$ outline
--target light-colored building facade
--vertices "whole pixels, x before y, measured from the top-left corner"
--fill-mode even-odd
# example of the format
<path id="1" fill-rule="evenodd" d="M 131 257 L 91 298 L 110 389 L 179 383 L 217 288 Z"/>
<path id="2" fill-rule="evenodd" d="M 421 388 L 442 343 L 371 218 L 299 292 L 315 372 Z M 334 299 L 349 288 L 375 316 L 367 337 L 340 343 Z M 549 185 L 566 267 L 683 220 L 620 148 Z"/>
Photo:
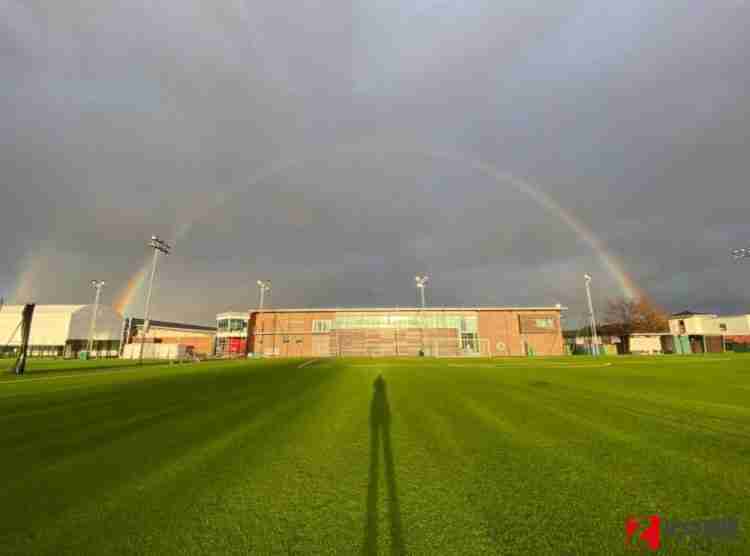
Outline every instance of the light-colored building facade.
<path id="1" fill-rule="evenodd" d="M 37 305 L 34 310 L 30 332 L 28 356 L 55 356 L 76 357 L 79 351 L 87 349 L 90 328 L 94 309 L 94 305 Z M 122 316 L 110 306 L 99 305 L 94 336 L 93 352 L 95 356 L 116 356 L 119 352 L 122 323 Z M 0 346 L 7 355 L 12 355 L 22 343 L 20 325 L 24 305 L 4 305 L 0 311 Z"/>
<path id="2" fill-rule="evenodd" d="M 676 336 L 686 338 L 689 343 L 692 353 L 717 352 L 728 350 L 740 350 L 744 345 L 745 349 L 750 348 L 750 314 L 724 316 L 713 314 L 686 311 L 672 315 L 669 321 L 670 332 Z"/>
<path id="3" fill-rule="evenodd" d="M 521 308 L 505 307 L 445 308 L 364 308 L 286 309 L 252 311 L 249 316 L 249 353 L 266 356 L 415 356 L 421 354 L 446 357 L 468 355 L 497 356 L 562 355 L 564 350 L 560 321 L 562 306 Z"/>
<path id="4" fill-rule="evenodd" d="M 629 336 L 628 340 L 629 352 L 632 354 L 651 354 L 671 353 L 674 351 L 672 335 L 667 333 L 634 333 Z"/>
<path id="5" fill-rule="evenodd" d="M 672 316 L 669 321 L 670 332 L 675 335 L 708 335 L 735 336 L 750 335 L 750 314 L 726 316 L 721 316 L 713 314 L 695 313 L 687 311 Z"/>
<path id="6" fill-rule="evenodd" d="M 244 355 L 247 350 L 247 342 L 249 315 L 247 312 L 224 312 L 217 315 L 217 323 L 215 353 L 218 356 L 237 356 Z"/>

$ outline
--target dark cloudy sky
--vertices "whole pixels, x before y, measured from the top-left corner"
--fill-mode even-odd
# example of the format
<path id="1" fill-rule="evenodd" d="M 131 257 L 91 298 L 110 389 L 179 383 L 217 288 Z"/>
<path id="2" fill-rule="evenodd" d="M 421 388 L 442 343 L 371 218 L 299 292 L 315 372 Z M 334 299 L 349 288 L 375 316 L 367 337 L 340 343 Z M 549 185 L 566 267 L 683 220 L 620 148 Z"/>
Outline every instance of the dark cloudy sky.
<path id="1" fill-rule="evenodd" d="M 592 230 L 644 290 L 669 309 L 750 311 L 750 267 L 732 264 L 728 249 L 750 243 L 750 4 L 741 1 L 703 2 L 607 2 L 564 0 L 544 3 L 497 0 L 274 1 L 52 2 L 9 0 L 0 4 L 0 296 L 43 303 L 86 303 L 91 297 L 90 278 L 106 279 L 105 300 L 111 300 L 149 255 L 145 242 L 154 233 L 177 242 L 173 254 L 160 266 L 153 317 L 211 322 L 217 311 L 246 308 L 256 303 L 255 279 L 271 279 L 274 306 L 414 305 L 413 274 L 427 271 L 433 278 L 428 297 L 432 305 L 566 303 L 574 320 L 583 312 L 582 273 L 593 273 L 597 303 L 621 292 L 593 249 L 555 215 L 505 181 L 478 170 L 471 160 L 531 183 Z"/>

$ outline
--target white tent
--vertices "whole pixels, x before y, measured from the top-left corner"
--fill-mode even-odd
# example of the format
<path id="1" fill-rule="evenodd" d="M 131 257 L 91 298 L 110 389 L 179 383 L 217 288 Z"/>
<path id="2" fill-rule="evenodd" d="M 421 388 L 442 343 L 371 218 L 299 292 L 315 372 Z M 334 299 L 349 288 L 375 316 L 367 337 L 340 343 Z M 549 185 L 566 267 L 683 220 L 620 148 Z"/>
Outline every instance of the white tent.
<path id="1" fill-rule="evenodd" d="M 29 355 L 72 355 L 85 348 L 89 333 L 94 305 L 37 305 L 34 310 L 29 341 Z M 103 349 L 107 351 L 106 355 L 115 355 L 118 347 L 113 345 L 120 340 L 123 320 L 121 315 L 111 307 L 99 305 L 94 340 L 101 346 L 105 342 Z M 22 319 L 23 305 L 4 305 L 0 311 L 0 349 L 17 348 L 21 343 L 21 331 L 19 325 Z"/>

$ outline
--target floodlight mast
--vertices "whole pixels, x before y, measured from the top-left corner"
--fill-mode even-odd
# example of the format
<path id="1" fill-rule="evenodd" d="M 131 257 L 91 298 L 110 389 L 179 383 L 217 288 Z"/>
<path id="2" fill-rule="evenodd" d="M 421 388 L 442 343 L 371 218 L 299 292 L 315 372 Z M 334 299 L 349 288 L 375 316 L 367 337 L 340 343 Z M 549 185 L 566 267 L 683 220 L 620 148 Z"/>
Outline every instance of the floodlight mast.
<path id="1" fill-rule="evenodd" d="M 731 252 L 733 259 L 737 262 L 739 262 L 746 259 L 750 259 L 750 247 L 746 248 L 742 248 L 734 249 Z"/>
<path id="2" fill-rule="evenodd" d="M 106 284 L 104 281 L 98 280 L 91 280 L 91 285 L 96 291 L 95 296 L 94 307 L 90 326 L 87 349 L 89 356 L 93 348 L 94 337 L 101 292 L 102 287 Z"/>
<path id="3" fill-rule="evenodd" d="M 270 280 L 257 280 L 256 282 L 259 292 L 258 312 L 258 316 L 256 320 L 256 328 L 258 325 L 258 321 L 262 320 L 260 315 L 263 311 L 265 298 L 265 293 L 271 291 L 271 284 Z M 263 342 L 263 324 L 264 323 L 260 322 L 260 344 L 264 343 Z M 249 329 L 248 331 L 248 347 L 249 345 Z"/>
<path id="4" fill-rule="evenodd" d="M 590 288 L 590 284 L 593 278 L 589 274 L 585 274 L 584 277 L 588 304 L 591 329 L 592 355 L 599 355 L 598 343 L 598 339 L 596 321 L 592 299 Z"/>
<path id="5" fill-rule="evenodd" d="M 415 278 L 416 287 L 417 287 L 420 293 L 421 302 L 421 306 L 422 312 L 420 312 L 421 330 L 421 343 L 420 356 L 424 356 L 424 317 L 423 312 L 425 308 L 425 288 L 429 278 L 427 275 L 416 275 Z"/>
<path id="6" fill-rule="evenodd" d="M 257 280 L 257 284 L 259 291 L 259 312 L 262 312 L 264 305 L 265 296 L 265 292 L 272 290 L 271 289 L 271 282 L 268 280 Z"/>
<path id="7" fill-rule="evenodd" d="M 143 350 L 145 339 L 150 327 L 150 320 L 149 316 L 150 310 L 150 306 L 159 252 L 168 255 L 172 247 L 157 236 L 152 236 L 148 245 L 154 250 L 154 254 L 151 273 L 147 293 L 144 312 L 144 319 L 139 352 L 139 365 L 142 364 L 143 356 Z"/>
<path id="8" fill-rule="evenodd" d="M 421 305 L 424 310 L 425 307 L 425 289 L 426 285 L 429 280 L 429 276 L 425 275 L 416 275 L 415 278 L 416 286 L 420 292 L 421 301 Z"/>

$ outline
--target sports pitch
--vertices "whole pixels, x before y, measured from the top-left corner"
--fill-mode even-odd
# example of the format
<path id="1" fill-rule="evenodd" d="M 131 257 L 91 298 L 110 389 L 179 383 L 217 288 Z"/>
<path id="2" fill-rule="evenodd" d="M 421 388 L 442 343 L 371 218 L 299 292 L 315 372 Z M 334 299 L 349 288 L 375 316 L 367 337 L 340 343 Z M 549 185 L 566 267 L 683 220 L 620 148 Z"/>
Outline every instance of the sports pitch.
<path id="1" fill-rule="evenodd" d="M 737 541 L 665 537 L 658 554 L 750 554 L 750 356 L 719 355 L 684 357 L 509 359 L 397 359 L 261 360 L 133 367 L 117 361 L 60 363 L 32 361 L 25 377 L 0 374 L 0 552 L 7 554 L 504 554 L 523 555 L 634 554 L 624 546 L 626 516 L 658 514 L 664 519 L 690 520 L 738 517 L 741 529 Z"/>

